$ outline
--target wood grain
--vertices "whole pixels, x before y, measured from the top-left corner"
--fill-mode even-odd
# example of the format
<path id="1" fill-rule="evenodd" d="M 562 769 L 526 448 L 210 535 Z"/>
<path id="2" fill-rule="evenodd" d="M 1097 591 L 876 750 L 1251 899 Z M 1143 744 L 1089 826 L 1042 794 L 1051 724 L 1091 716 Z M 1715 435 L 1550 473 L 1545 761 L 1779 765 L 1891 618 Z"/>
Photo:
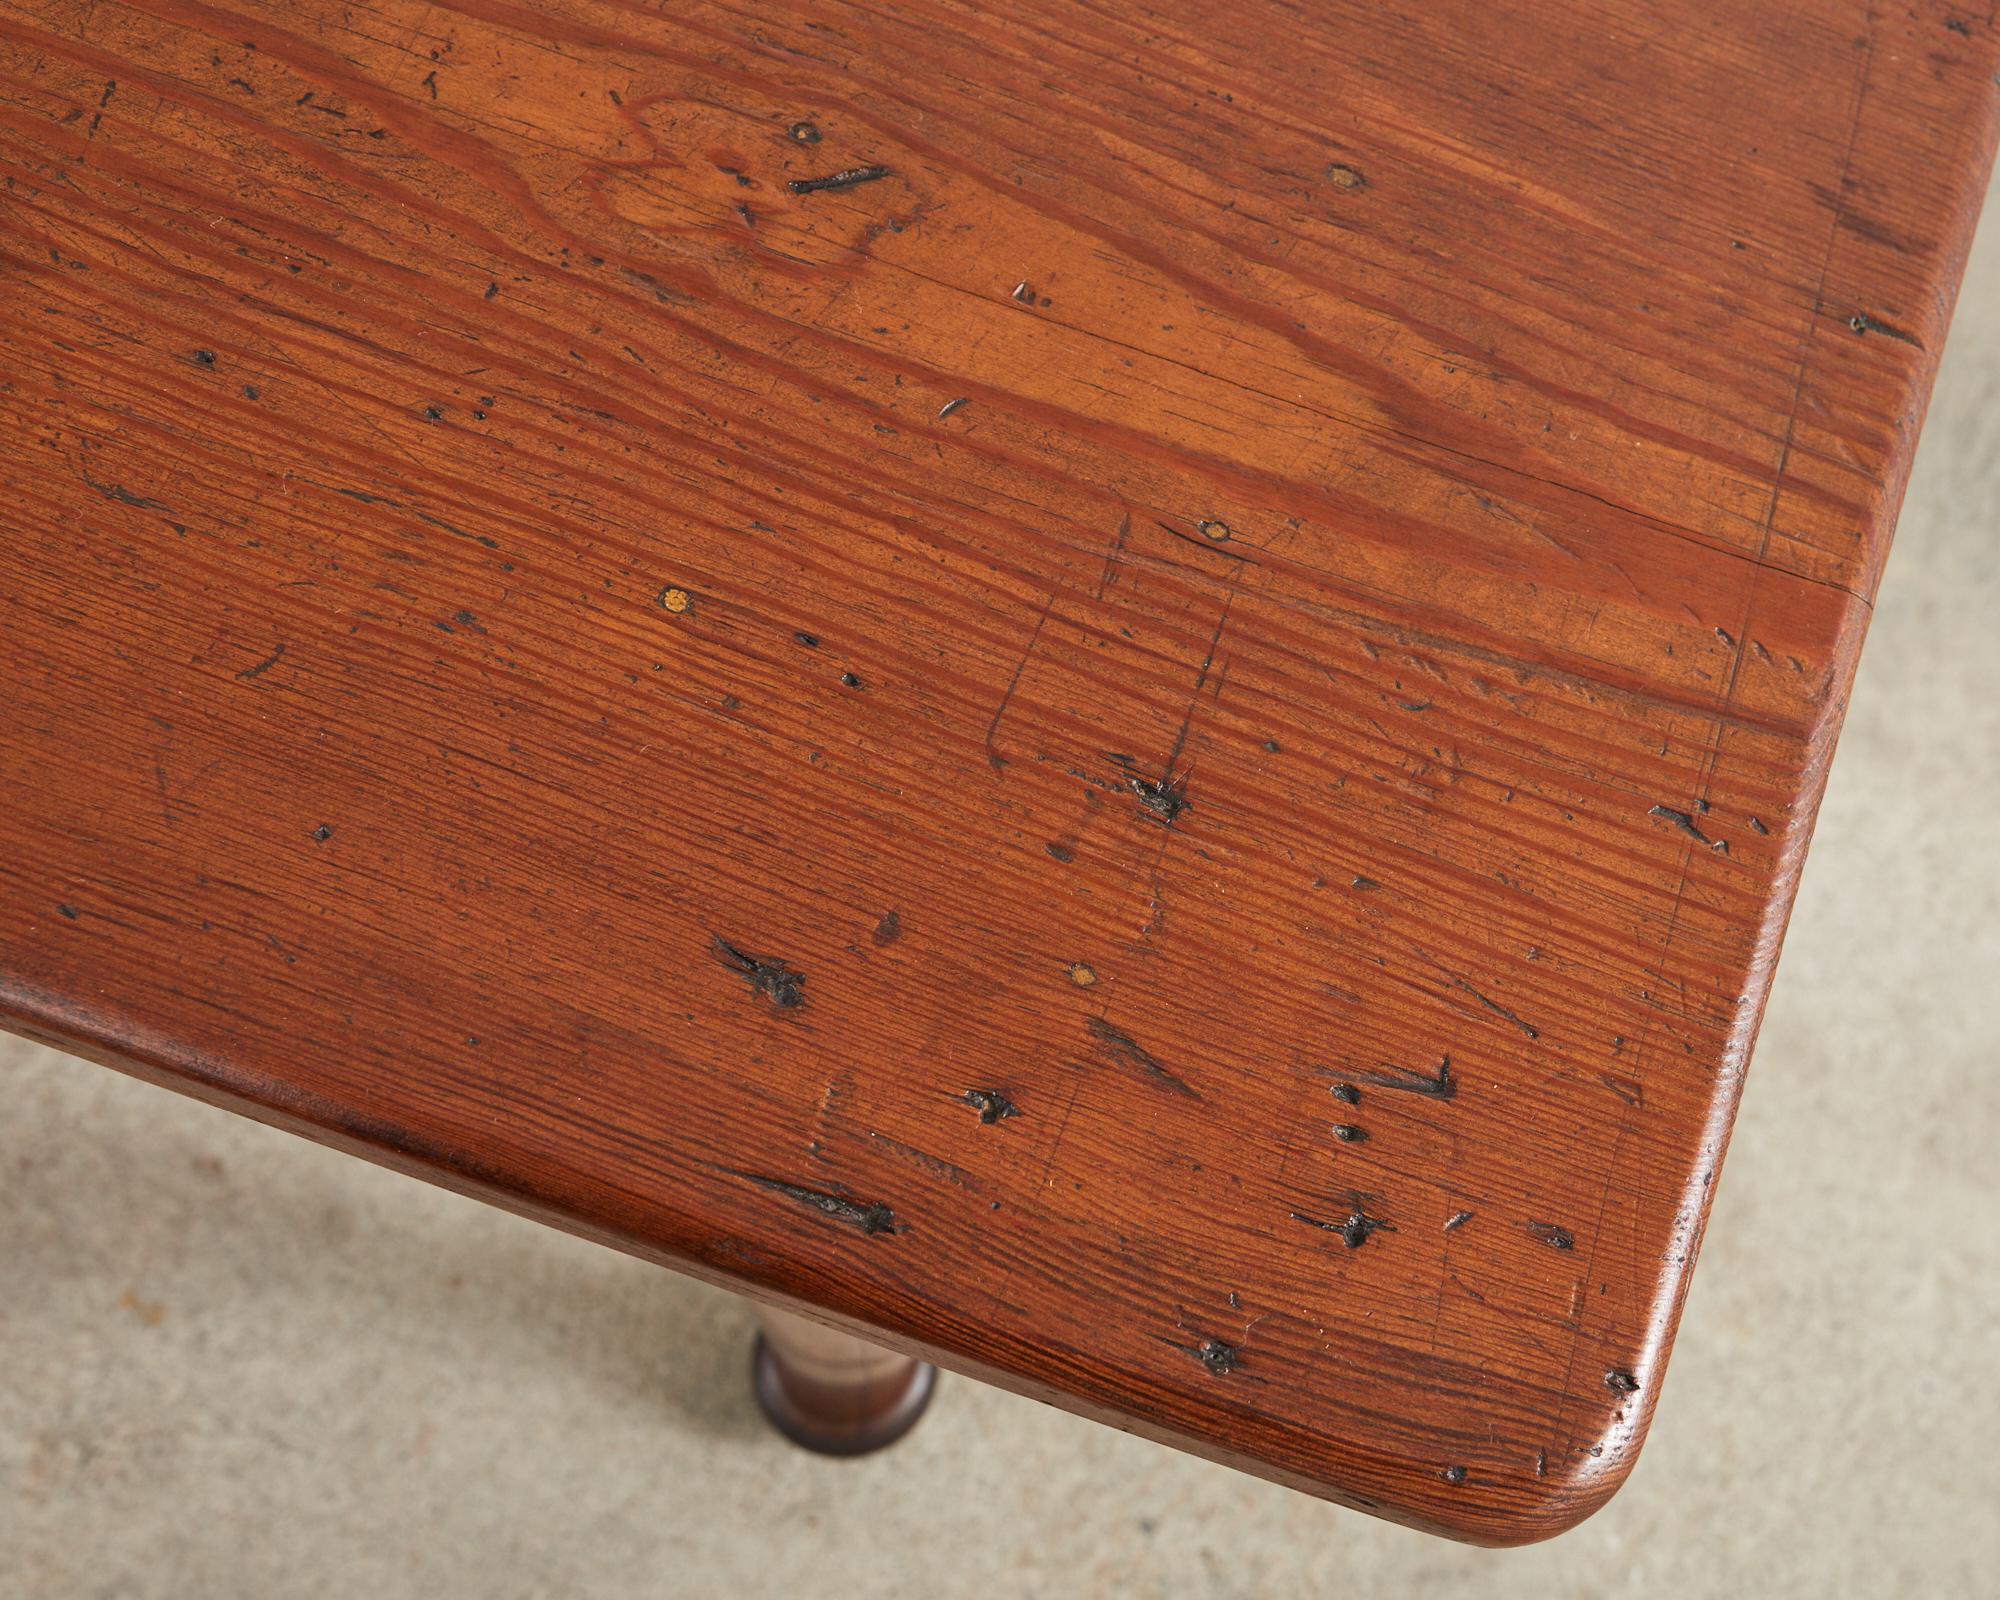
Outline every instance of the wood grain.
<path id="1" fill-rule="evenodd" d="M 984 1377 L 1364 1509 L 1471 1540 L 1519 1543 L 1574 1523 L 1623 1481 L 1651 1415 L 1993 151 L 1996 32 L 1978 7 L 1854 4 L 1018 4 L 252 3 L 0 1 L 0 1013 L 14 1028 Z"/>

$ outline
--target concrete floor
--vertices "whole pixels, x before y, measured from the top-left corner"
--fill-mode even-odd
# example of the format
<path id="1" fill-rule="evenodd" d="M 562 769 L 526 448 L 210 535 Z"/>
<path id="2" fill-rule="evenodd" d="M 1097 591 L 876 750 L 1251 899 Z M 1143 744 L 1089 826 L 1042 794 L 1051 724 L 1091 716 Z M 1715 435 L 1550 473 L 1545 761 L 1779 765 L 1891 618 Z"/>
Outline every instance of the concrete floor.
<path id="1" fill-rule="evenodd" d="M 1990 222 L 1966 290 L 1667 1388 L 1646 1454 L 1620 1498 L 1575 1533 L 1523 1552 L 1474 1551 L 1399 1530 L 965 1381 L 947 1379 L 924 1425 L 887 1456 L 836 1465 L 796 1454 L 761 1426 L 744 1383 L 749 1315 L 729 1296 L 23 1042 L 0 1043 L 0 1597 L 344 1597 L 905 1596 L 1284 1596 L 1314 1593 L 1516 1596 L 1978 1596 L 2000 1584 L 2000 1160 L 2000 362 L 2000 222 Z"/>

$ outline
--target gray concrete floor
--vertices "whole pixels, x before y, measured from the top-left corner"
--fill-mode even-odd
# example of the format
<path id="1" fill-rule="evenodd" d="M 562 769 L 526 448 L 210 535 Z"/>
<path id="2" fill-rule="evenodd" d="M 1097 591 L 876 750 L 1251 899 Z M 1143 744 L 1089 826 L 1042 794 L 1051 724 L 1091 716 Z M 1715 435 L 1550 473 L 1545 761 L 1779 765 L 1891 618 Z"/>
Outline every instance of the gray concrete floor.
<path id="1" fill-rule="evenodd" d="M 965 1381 L 946 1379 L 929 1419 L 897 1451 L 858 1463 L 827 1464 L 787 1449 L 755 1417 L 744 1380 L 749 1315 L 729 1296 L 26 1043 L 0 1040 L 0 1597 L 233 1597 L 914 1596 L 1284 1596 L 1318 1593 L 1514 1596 L 1980 1596 L 2000 1585 L 2000 1232 L 2000 488 L 2000 220 L 1975 257 L 1656 1426 L 1622 1496 L 1573 1534 L 1521 1552 L 1473 1551 L 1393 1528 Z"/>

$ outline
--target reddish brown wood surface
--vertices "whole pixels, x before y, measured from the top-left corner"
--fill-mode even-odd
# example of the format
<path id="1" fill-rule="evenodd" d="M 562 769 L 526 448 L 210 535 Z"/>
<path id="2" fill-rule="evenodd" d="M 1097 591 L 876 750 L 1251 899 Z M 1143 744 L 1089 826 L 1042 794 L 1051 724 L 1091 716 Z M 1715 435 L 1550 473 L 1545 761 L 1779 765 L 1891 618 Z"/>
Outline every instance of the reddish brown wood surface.
<path id="1" fill-rule="evenodd" d="M 1992 152 L 1996 39 L 1983 6 L 1783 4 L 846 4 L 465 0 L 378 4 L 0 3 L 0 1009 L 12 1026 L 659 1260 L 874 1330 L 890 1343 L 1345 1502 L 1474 1540 L 1517 1542 L 1567 1526 L 1623 1479 L 1651 1413 Z"/>

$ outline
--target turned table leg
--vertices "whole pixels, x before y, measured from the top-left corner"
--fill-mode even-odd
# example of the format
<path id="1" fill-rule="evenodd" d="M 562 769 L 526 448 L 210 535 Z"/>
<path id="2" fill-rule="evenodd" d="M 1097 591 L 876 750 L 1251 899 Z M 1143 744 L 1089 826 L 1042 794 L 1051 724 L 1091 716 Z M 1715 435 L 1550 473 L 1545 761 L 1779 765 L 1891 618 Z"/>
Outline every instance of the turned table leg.
<path id="1" fill-rule="evenodd" d="M 915 1425 L 929 1404 L 938 1376 L 934 1367 L 785 1312 L 761 1306 L 756 1310 L 761 1329 L 753 1354 L 753 1385 L 759 1404 L 772 1423 L 791 1441 L 814 1452 L 840 1456 L 862 1455 L 897 1441 Z"/>

